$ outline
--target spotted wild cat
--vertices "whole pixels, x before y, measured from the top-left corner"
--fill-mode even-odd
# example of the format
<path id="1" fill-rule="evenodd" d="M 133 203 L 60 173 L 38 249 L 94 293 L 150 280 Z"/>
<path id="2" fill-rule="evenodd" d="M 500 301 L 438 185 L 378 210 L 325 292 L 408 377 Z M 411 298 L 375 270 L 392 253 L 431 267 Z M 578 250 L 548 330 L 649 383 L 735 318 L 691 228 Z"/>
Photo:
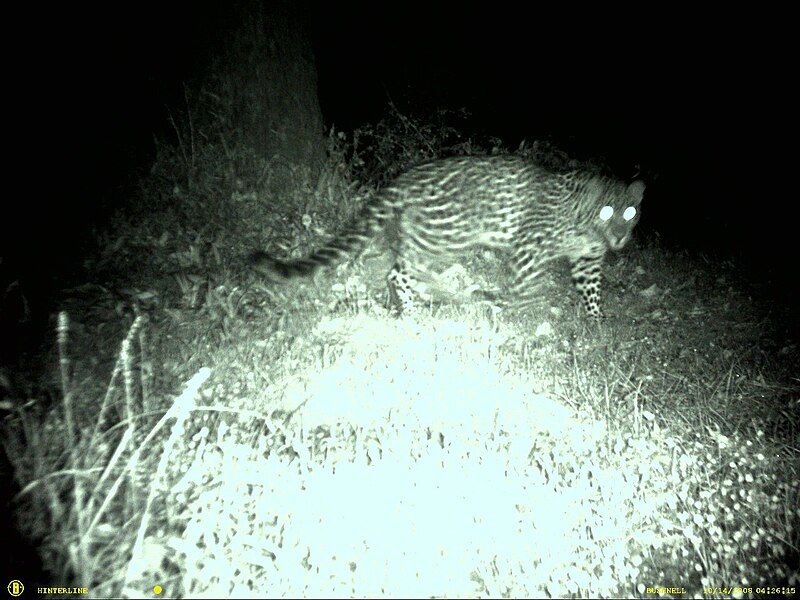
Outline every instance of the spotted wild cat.
<path id="1" fill-rule="evenodd" d="M 467 248 L 484 247 L 506 251 L 514 274 L 511 302 L 525 300 L 530 291 L 532 282 L 553 259 L 564 257 L 571 262 L 573 281 L 590 316 L 602 317 L 600 305 L 601 263 L 608 249 L 619 250 L 626 245 L 639 218 L 639 207 L 646 187 L 640 179 L 628 184 L 615 179 L 581 171 L 554 172 L 517 156 L 468 156 L 436 160 L 410 169 L 376 194 L 349 225 L 335 238 L 305 258 L 283 261 L 260 251 L 250 257 L 256 266 L 285 277 L 309 274 L 319 267 L 334 264 L 348 255 L 360 251 L 371 237 L 383 228 L 393 256 L 393 265 L 387 278 L 394 305 L 401 310 L 413 307 L 416 282 L 429 276 L 427 265 L 432 261 L 459 257 Z"/>

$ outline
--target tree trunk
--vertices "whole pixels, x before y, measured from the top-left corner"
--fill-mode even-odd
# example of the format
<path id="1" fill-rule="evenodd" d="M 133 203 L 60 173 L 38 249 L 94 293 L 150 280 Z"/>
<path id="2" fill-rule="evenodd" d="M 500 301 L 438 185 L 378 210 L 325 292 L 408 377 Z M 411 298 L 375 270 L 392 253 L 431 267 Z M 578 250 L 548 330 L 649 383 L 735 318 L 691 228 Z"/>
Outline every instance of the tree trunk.
<path id="1" fill-rule="evenodd" d="M 268 160 L 277 159 L 288 162 L 290 166 L 301 165 L 310 169 L 310 176 L 315 179 L 325 159 L 325 142 L 323 121 L 318 97 L 316 70 L 305 17 L 297 2 L 289 0 L 270 0 L 246 5 L 239 30 L 232 34 L 226 54 L 213 68 L 222 96 L 233 103 L 232 112 L 236 128 L 243 133 L 244 142 Z"/>

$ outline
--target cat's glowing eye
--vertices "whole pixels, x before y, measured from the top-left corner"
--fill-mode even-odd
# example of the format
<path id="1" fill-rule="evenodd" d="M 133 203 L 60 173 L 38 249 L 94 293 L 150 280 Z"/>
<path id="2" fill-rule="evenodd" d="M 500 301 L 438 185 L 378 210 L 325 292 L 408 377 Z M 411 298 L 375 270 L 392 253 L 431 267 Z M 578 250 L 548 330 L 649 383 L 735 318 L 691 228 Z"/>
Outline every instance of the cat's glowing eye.
<path id="1" fill-rule="evenodd" d="M 625 209 L 625 210 L 623 214 L 623 217 L 625 221 L 629 221 L 635 217 L 636 213 L 637 212 L 635 207 L 631 206 L 630 206 Z"/>
<path id="2" fill-rule="evenodd" d="M 614 212 L 612 206 L 604 206 L 599 213 L 599 218 L 603 221 L 608 221 L 612 216 Z"/>

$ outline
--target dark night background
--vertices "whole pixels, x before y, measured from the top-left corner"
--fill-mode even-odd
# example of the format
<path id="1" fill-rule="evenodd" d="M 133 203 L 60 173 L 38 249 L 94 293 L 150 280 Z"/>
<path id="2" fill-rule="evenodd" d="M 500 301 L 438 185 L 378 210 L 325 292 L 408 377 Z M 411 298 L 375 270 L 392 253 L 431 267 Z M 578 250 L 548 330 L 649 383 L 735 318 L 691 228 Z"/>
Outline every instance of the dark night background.
<path id="1" fill-rule="evenodd" d="M 390 97 L 401 110 L 413 111 L 436 105 L 470 110 L 472 132 L 498 136 L 513 149 L 524 139 L 552 139 L 578 155 L 601 155 L 630 176 L 639 164 L 648 180 L 639 235 L 658 233 L 665 246 L 736 258 L 745 276 L 766 283 L 775 301 L 793 297 L 797 255 L 795 202 L 789 108 L 797 99 L 789 87 L 796 74 L 788 69 L 788 39 L 780 27 L 785 17 L 730 13 L 703 16 L 696 12 L 663 12 L 643 4 L 620 15 L 594 15 L 575 3 L 563 14 L 553 14 L 537 3 L 524 8 L 494 7 L 493 3 L 418 5 L 369 2 L 359 5 L 332 3 L 306 4 L 325 124 L 345 131 L 382 117 Z M 49 312 L 48 299 L 75 274 L 89 234 L 153 160 L 153 135 L 170 136 L 166 108 L 182 104 L 183 82 L 202 78 L 207 63 L 235 27 L 236 11 L 227 4 L 158 5 L 114 3 L 88 9 L 74 4 L 44 8 L 9 21 L 23 39 L 13 56 L 8 93 L 16 109 L 8 115 L 20 141 L 11 149 L 19 166 L 9 173 L 0 245 L 8 280 L 20 279 L 31 301 Z"/>

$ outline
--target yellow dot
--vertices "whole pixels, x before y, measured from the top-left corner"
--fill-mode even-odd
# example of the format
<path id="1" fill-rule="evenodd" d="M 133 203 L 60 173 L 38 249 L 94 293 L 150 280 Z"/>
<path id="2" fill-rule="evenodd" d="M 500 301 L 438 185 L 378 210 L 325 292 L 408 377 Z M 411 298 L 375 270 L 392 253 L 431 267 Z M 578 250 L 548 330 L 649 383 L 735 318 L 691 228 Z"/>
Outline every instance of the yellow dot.
<path id="1" fill-rule="evenodd" d="M 155 585 L 153 589 L 153 591 L 156 595 L 160 595 L 161 594 L 163 590 L 161 586 L 159 585 Z"/>

